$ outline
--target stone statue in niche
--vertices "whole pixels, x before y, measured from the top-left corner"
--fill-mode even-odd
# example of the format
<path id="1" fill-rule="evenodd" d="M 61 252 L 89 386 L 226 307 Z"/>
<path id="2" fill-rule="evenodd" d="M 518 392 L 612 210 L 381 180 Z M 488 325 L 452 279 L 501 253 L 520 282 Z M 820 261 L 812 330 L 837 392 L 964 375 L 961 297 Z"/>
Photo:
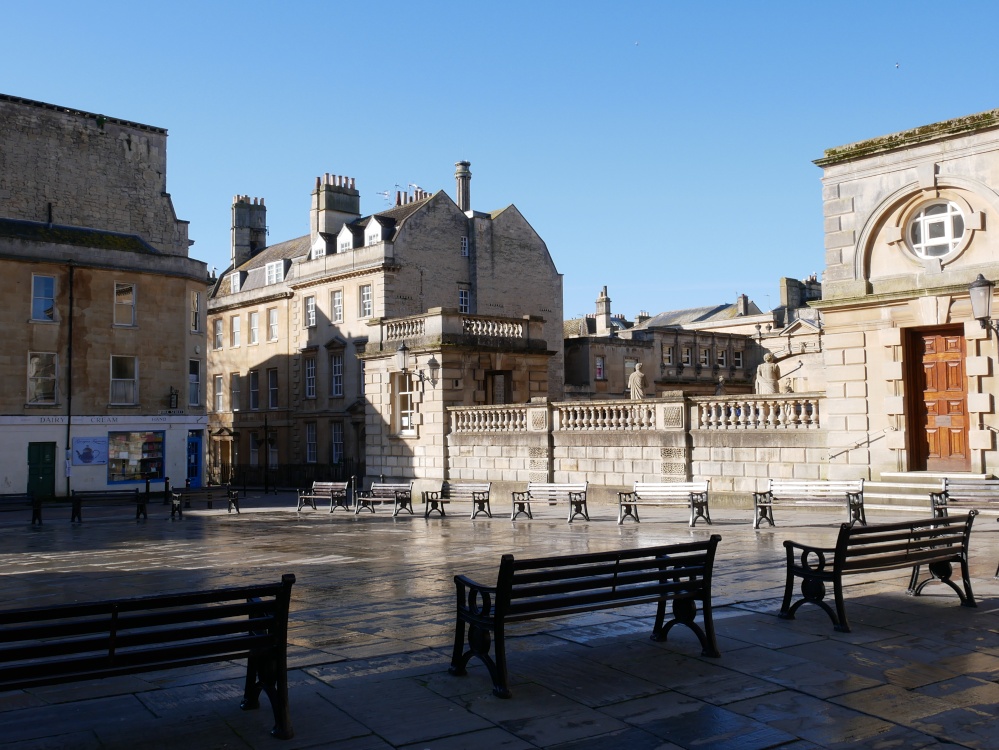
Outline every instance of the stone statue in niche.
<path id="1" fill-rule="evenodd" d="M 715 389 L 714 396 L 722 396 L 726 395 L 725 379 L 724 376 L 719 376 Z"/>
<path id="2" fill-rule="evenodd" d="M 773 354 L 769 352 L 764 355 L 764 361 L 757 367 L 755 387 L 756 394 L 775 394 L 779 393 L 779 379 L 780 375 L 778 365 L 775 363 Z"/>
<path id="3" fill-rule="evenodd" d="M 628 386 L 630 393 L 631 400 L 643 400 L 647 383 L 647 378 L 642 369 L 643 366 L 641 362 L 637 362 L 634 371 L 630 376 L 628 382 Z"/>

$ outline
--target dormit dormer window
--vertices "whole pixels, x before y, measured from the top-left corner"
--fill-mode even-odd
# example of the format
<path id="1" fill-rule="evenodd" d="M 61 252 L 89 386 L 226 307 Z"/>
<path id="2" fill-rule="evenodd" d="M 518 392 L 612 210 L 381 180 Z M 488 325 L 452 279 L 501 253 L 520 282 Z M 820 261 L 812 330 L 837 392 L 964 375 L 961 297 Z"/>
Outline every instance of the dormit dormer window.
<path id="1" fill-rule="evenodd" d="M 344 225 L 337 234 L 336 243 L 337 253 L 342 253 L 351 251 L 354 246 L 354 235 L 350 228 L 346 225 Z"/>
<path id="2" fill-rule="evenodd" d="M 382 227 L 377 221 L 373 219 L 365 231 L 365 245 L 367 246 L 381 243 L 383 241 L 382 232 Z"/>
<path id="3" fill-rule="evenodd" d="M 230 293 L 234 294 L 239 292 L 241 287 L 241 282 L 240 273 L 237 271 L 230 275 L 229 279 L 230 283 Z"/>
<path id="4" fill-rule="evenodd" d="M 265 284 L 269 285 L 278 283 L 284 280 L 284 260 L 267 263 L 265 269 Z"/>

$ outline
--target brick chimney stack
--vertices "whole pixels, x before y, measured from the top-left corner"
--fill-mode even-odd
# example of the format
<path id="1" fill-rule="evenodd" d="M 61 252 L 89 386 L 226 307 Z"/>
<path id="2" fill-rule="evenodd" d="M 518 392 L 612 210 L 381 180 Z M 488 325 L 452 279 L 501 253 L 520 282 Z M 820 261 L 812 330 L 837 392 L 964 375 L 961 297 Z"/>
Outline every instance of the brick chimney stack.
<path id="1" fill-rule="evenodd" d="M 266 209 L 263 198 L 251 198 L 245 195 L 238 195 L 233 197 L 231 232 L 231 262 L 235 268 L 240 266 L 266 247 Z"/>
<path id="2" fill-rule="evenodd" d="M 470 182 L 472 175 L 469 169 L 471 163 L 467 161 L 460 161 L 455 164 L 456 168 L 455 176 L 457 184 L 457 195 L 456 202 L 459 208 L 463 212 L 467 212 L 471 210 L 470 199 Z"/>
<path id="3" fill-rule="evenodd" d="M 326 252 L 335 252 L 335 236 L 346 223 L 360 217 L 360 201 L 354 178 L 326 173 L 323 177 L 316 177 L 316 184 L 312 196 L 312 202 L 310 214 L 310 243 L 313 248 L 320 239 L 327 243 Z"/>

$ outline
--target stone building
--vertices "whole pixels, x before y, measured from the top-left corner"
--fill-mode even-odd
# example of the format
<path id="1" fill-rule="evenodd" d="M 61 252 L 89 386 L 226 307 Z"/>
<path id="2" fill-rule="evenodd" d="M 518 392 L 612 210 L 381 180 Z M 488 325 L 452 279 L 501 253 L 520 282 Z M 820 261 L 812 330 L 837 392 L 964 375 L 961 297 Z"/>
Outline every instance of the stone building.
<path id="1" fill-rule="evenodd" d="M 431 441 L 420 403 L 426 393 L 449 404 L 499 404 L 562 391 L 562 281 L 542 240 L 514 206 L 488 213 L 471 210 L 469 162 L 456 163 L 456 202 L 444 192 L 397 194 L 395 207 L 362 217 L 355 179 L 327 174 L 315 182 L 308 235 L 267 246 L 265 200 L 238 196 L 233 201 L 232 266 L 221 275 L 209 302 L 210 375 L 215 459 L 221 464 L 301 464 L 367 460 L 366 473 L 410 478 L 425 470 L 442 477 L 443 432 Z M 435 358 L 440 386 L 404 375 L 394 364 L 404 343 L 409 354 L 409 375 L 422 371 L 429 376 L 428 359 Z M 440 455 L 431 459 L 415 446 L 429 439 Z M 392 466 L 382 462 L 384 456 L 395 456 Z M 521 356 L 530 348 L 530 364 Z M 483 347 L 480 362 L 474 348 Z"/>
<path id="2" fill-rule="evenodd" d="M 201 482 L 201 459 L 206 423 L 204 394 L 207 273 L 205 264 L 189 257 L 188 223 L 177 219 L 166 184 L 166 129 L 0 94 L 0 294 L 6 303 L 0 311 L 5 338 L 0 374 L 6 386 L 0 396 L 0 450 L 6 458 L 0 469 L 0 491 L 64 495 L 71 489 L 129 488 L 169 477 L 173 483 Z"/>
<path id="3" fill-rule="evenodd" d="M 826 321 L 823 339 L 827 380 L 824 423 L 831 452 L 830 477 L 878 477 L 889 472 L 996 472 L 999 468 L 994 435 L 999 426 L 995 405 L 996 337 L 973 317 L 968 288 L 979 274 L 992 283 L 999 278 L 999 238 L 994 227 L 999 209 L 999 109 L 827 150 L 821 159 L 826 262 L 822 301 L 816 304 Z"/>

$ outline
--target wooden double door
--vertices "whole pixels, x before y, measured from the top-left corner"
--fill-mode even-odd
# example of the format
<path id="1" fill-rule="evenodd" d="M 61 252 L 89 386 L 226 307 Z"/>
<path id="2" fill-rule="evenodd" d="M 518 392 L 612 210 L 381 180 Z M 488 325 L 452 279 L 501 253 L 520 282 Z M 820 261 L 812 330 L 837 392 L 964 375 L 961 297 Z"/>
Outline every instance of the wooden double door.
<path id="1" fill-rule="evenodd" d="M 907 429 L 910 439 L 910 470 L 966 472 L 970 469 L 970 454 L 968 446 L 969 420 L 967 401 L 967 381 L 965 365 L 966 349 L 963 326 L 916 330 L 909 332 L 908 345 L 908 388 L 910 408 Z"/>

